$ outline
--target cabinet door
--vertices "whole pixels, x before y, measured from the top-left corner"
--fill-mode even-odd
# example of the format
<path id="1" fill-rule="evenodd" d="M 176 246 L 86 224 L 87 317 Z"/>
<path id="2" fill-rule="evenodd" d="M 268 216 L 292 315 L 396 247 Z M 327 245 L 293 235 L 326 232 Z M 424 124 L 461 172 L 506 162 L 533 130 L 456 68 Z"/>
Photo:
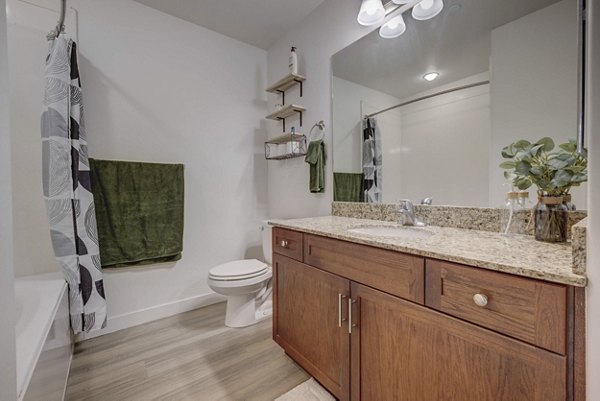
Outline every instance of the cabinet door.
<path id="1" fill-rule="evenodd" d="M 352 322 L 354 326 L 351 337 L 352 367 L 352 401 L 372 401 L 392 400 L 402 401 L 566 401 L 566 358 L 414 304 L 358 284 L 352 283 L 352 299 L 356 301 L 352 309 Z"/>
<path id="2" fill-rule="evenodd" d="M 273 336 L 275 341 L 299 364 L 340 400 L 349 400 L 349 378 L 350 372 L 349 339 L 347 320 L 347 309 L 350 284 L 347 280 L 275 253 L 273 257 L 274 286 L 274 305 Z"/>

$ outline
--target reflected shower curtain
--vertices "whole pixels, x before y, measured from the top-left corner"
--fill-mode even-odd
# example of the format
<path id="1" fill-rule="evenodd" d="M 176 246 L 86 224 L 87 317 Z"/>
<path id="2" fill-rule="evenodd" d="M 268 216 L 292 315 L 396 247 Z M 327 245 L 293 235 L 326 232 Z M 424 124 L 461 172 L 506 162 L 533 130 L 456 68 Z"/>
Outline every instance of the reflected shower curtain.
<path id="1" fill-rule="evenodd" d="M 382 161 L 382 155 L 381 136 L 375 119 L 371 118 L 363 119 L 363 164 L 364 186 L 364 202 L 371 203 L 382 203 L 382 172 L 383 168 Z"/>
<path id="2" fill-rule="evenodd" d="M 44 196 L 50 228 L 51 239 L 55 255 L 69 287 L 71 326 L 75 333 L 87 332 L 105 327 L 107 315 L 100 260 L 94 203 L 83 117 L 82 94 L 77 59 L 76 45 L 67 34 L 61 33 L 57 38 L 49 40 L 49 54 L 46 61 L 46 84 L 43 113 L 41 119 L 41 129 L 43 149 L 43 184 Z"/>

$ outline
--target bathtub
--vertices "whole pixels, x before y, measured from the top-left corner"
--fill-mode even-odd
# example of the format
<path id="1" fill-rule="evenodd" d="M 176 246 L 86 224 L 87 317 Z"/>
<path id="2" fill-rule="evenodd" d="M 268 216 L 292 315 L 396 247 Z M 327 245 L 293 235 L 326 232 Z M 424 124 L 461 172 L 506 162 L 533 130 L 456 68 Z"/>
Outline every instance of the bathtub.
<path id="1" fill-rule="evenodd" d="M 68 305 L 68 293 L 66 283 L 60 274 L 52 274 L 24 277 L 15 279 L 17 380 L 18 401 L 63 401 L 73 350 L 73 344 L 72 333 L 70 329 Z"/>

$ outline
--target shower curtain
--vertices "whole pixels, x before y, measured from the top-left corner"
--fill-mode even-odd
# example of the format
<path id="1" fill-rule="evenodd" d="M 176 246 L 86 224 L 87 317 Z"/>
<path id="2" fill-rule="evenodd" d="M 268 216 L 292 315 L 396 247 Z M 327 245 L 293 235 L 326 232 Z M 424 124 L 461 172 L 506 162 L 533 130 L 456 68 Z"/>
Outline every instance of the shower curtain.
<path id="1" fill-rule="evenodd" d="M 371 203 L 382 203 L 382 171 L 383 173 L 381 137 L 376 120 L 372 118 L 363 119 L 363 164 L 364 186 L 364 202 Z"/>
<path id="2" fill-rule="evenodd" d="M 85 133 L 81 86 L 78 67 L 76 45 L 67 34 L 61 33 L 57 38 L 49 40 L 49 52 L 46 62 L 46 83 L 44 105 L 41 121 L 41 128 L 43 151 L 43 189 L 54 253 L 69 287 L 71 326 L 75 333 L 87 332 L 105 327 L 107 315 L 101 268 L 96 221 Z"/>

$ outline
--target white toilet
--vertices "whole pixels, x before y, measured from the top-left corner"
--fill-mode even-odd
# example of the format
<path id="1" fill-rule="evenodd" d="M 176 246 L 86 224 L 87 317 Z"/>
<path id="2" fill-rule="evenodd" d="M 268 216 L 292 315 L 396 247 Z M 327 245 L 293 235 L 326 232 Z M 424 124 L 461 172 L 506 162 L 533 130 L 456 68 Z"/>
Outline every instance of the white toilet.
<path id="1" fill-rule="evenodd" d="M 266 263 L 254 259 L 238 260 L 213 267 L 209 272 L 208 283 L 209 287 L 217 293 L 228 296 L 225 323 L 227 327 L 245 327 L 270 317 L 272 313 L 272 302 L 271 298 L 272 288 L 271 282 L 272 272 L 271 266 L 272 260 L 272 228 L 265 220 L 261 227 L 263 252 Z"/>

